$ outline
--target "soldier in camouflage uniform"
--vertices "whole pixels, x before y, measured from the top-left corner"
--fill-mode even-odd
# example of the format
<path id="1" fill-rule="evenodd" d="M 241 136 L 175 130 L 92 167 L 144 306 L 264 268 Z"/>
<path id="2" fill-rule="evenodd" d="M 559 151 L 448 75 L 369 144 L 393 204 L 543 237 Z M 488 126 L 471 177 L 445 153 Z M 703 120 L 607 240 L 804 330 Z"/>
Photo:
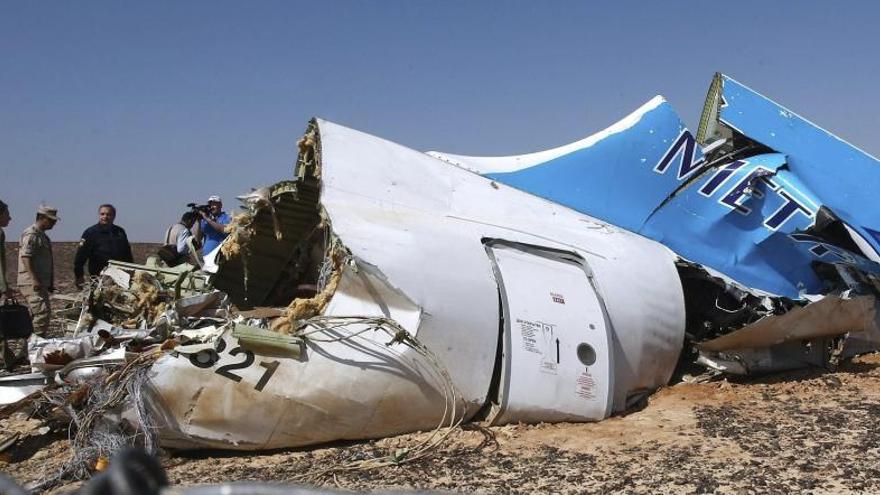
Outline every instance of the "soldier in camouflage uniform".
<path id="1" fill-rule="evenodd" d="M 8 282 L 6 261 L 5 240 L 5 235 L 3 228 L 8 226 L 11 219 L 9 209 L 7 204 L 0 200 L 0 296 L 7 298 L 13 297 L 13 291 Z"/>
<path id="2" fill-rule="evenodd" d="M 51 241 L 44 231 L 51 230 L 59 219 L 57 215 L 57 209 L 47 206 L 40 206 L 37 211 L 36 222 L 25 230 L 22 234 L 19 246 L 19 259 L 18 282 L 19 290 L 25 297 L 32 312 L 34 331 L 37 335 L 44 336 L 49 328 L 51 317 L 50 292 L 54 291 L 53 259 Z"/>
<path id="3" fill-rule="evenodd" d="M 13 291 L 9 285 L 7 275 L 5 243 L 5 235 L 3 228 L 8 226 L 11 219 L 9 209 L 7 204 L 0 200 L 0 296 L 10 299 L 13 295 Z M 0 339 L 0 355 L 2 355 L 3 366 L 8 370 L 12 369 L 15 363 L 15 356 L 6 339 Z"/>

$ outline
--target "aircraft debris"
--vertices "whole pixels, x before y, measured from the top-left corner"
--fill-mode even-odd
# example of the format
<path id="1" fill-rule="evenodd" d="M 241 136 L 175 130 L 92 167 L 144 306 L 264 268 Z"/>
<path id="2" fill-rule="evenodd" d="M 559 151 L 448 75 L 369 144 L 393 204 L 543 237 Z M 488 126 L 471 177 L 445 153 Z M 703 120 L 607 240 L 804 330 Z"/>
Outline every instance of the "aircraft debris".
<path id="1" fill-rule="evenodd" d="M 59 476 L 83 477 L 122 446 L 136 442 L 146 447 L 264 449 L 371 438 L 433 428 L 437 433 L 426 444 L 388 455 L 393 464 L 426 455 L 448 427 L 478 419 L 491 423 L 600 420 L 626 409 L 669 381 L 680 361 L 701 363 L 712 373 L 746 374 L 811 365 L 823 366 L 878 345 L 879 237 L 867 210 L 854 208 L 870 194 L 864 184 L 878 173 L 876 160 L 727 77 L 719 74 L 713 81 L 696 138 L 659 96 L 605 131 L 558 149 L 511 157 L 471 157 L 421 152 L 322 120 L 313 120 L 302 138 L 293 177 L 241 196 L 242 210 L 228 226 L 230 236 L 198 266 L 111 262 L 89 291 L 79 315 L 63 338 L 29 340 L 32 374 L 0 378 L 0 415 L 26 407 L 46 415 L 65 415 L 75 427 L 71 458 Z M 852 162 L 856 175 L 836 174 L 859 191 L 855 200 L 821 179 L 833 164 Z"/>

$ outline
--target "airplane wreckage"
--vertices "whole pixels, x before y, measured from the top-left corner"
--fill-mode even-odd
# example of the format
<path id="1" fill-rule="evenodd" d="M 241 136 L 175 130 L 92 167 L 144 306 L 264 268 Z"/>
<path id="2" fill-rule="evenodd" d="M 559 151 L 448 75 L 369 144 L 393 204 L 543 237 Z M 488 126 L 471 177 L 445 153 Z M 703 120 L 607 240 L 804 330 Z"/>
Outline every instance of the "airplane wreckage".
<path id="1" fill-rule="evenodd" d="M 559 148 L 521 156 L 477 157 L 418 151 L 323 120 L 312 120 L 300 144 L 293 178 L 243 195 L 244 207 L 228 228 L 229 237 L 198 266 L 112 263 L 95 282 L 67 338 L 29 340 L 32 373 L 0 378 L 4 410 L 50 406 L 67 413 L 78 427 L 72 441 L 80 460 L 102 455 L 101 432 L 137 431 L 148 447 L 264 449 L 385 436 L 474 420 L 502 423 L 600 420 L 627 408 L 669 381 L 680 363 L 698 363 L 718 373 L 745 374 L 822 365 L 875 348 L 880 339 L 877 310 L 880 287 L 880 240 L 873 203 L 880 170 L 878 160 L 732 79 L 719 74 L 713 79 L 696 135 L 689 132 L 667 101 L 658 96 L 603 132 Z"/>

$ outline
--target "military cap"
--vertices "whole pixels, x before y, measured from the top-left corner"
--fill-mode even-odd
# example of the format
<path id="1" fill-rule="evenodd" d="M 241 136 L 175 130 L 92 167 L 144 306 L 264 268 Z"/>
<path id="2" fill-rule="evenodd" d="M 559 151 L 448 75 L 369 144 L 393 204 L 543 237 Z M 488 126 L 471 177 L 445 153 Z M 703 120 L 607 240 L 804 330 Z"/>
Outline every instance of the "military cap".
<path id="1" fill-rule="evenodd" d="M 51 206 L 45 205 L 40 205 L 37 210 L 37 214 L 45 216 L 51 219 L 57 221 L 61 219 L 57 214 L 57 208 Z"/>

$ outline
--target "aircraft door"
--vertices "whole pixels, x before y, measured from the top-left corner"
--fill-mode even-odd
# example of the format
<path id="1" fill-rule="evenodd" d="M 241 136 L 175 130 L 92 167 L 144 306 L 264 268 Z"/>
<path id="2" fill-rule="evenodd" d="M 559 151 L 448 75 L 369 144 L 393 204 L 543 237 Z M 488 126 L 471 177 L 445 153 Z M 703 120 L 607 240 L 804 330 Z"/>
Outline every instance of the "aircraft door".
<path id="1" fill-rule="evenodd" d="M 501 375 L 498 393 L 498 403 L 491 423 L 600 420 L 608 416 L 612 409 L 612 360 L 609 323 L 604 307 L 591 279 L 591 273 L 585 260 L 574 253 L 503 241 L 495 240 L 486 244 L 499 286 L 503 317 Z"/>

